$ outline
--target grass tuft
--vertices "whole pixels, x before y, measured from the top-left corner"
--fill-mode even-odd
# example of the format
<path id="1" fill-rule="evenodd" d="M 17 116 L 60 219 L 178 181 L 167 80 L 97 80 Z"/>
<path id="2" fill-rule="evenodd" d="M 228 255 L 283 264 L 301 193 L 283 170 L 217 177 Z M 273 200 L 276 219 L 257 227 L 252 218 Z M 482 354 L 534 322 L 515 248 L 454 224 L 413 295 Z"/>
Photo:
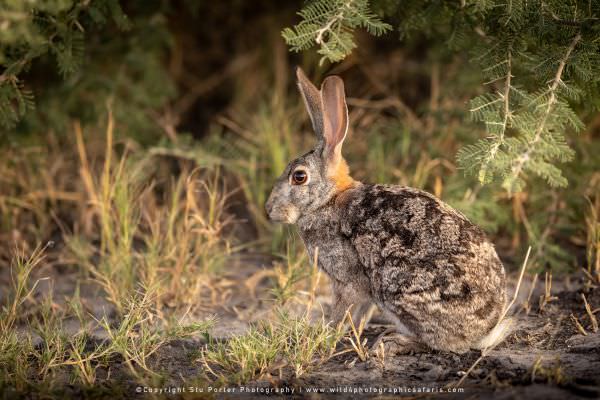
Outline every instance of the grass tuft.
<path id="1" fill-rule="evenodd" d="M 209 344 L 202 354 L 201 359 L 209 373 L 223 383 L 234 383 L 241 384 L 253 379 L 259 379 L 265 375 L 275 373 L 284 367 L 290 367 L 296 377 L 303 375 L 311 368 L 326 361 L 334 354 L 337 343 L 342 336 L 341 331 L 333 328 L 324 322 L 312 324 L 307 316 L 299 317 L 293 317 L 284 311 L 280 310 L 276 314 L 274 320 L 265 320 L 252 327 L 246 334 L 230 338 L 227 342 L 218 342 Z"/>

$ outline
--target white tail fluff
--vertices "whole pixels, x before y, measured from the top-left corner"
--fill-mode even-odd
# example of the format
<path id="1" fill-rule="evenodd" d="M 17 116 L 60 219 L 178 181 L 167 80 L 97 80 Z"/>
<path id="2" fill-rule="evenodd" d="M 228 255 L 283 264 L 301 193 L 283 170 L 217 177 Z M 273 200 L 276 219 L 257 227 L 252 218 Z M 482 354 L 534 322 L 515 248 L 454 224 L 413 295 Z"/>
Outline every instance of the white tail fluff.
<path id="1" fill-rule="evenodd" d="M 481 349 L 483 350 L 492 348 L 501 342 L 511 333 L 515 320 L 507 315 L 517 298 L 530 254 L 531 250 L 531 246 L 529 246 L 525 259 L 523 263 L 517 284 L 514 295 L 510 303 L 504 308 L 504 312 L 502 313 L 498 323 L 495 326 L 476 346 L 477 349 Z"/>
<path id="2" fill-rule="evenodd" d="M 493 347 L 497 345 L 501 342 L 512 332 L 514 323 L 514 319 L 510 317 L 506 317 L 499 321 L 496 325 L 486 336 L 482 338 L 476 346 L 477 349 L 484 349 Z"/>

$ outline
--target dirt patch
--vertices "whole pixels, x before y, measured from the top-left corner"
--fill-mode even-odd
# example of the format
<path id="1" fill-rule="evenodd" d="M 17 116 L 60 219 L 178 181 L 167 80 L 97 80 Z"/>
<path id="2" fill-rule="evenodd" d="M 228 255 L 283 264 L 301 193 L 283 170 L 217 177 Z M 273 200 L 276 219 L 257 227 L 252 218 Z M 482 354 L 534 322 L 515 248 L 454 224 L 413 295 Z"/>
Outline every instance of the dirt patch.
<path id="1" fill-rule="evenodd" d="M 527 314 L 516 315 L 516 328 L 506 341 L 490 352 L 488 356 L 483 358 L 463 382 L 464 393 L 448 393 L 443 396 L 455 397 L 464 395 L 489 398 L 561 398 L 600 397 L 600 334 L 586 330 L 587 336 L 582 335 L 575 326 L 570 314 L 577 317 L 583 327 L 588 327 L 590 321 L 586 314 L 581 296 L 582 290 L 561 292 L 542 309 L 538 306 Z M 363 362 L 351 360 L 352 356 L 333 359 L 300 381 L 302 384 L 329 387 L 335 382 L 343 386 L 393 388 L 398 386 L 433 388 L 447 387 L 457 382 L 481 355 L 480 351 L 472 351 L 462 355 L 435 351 L 390 357 L 383 363 L 373 359 Z M 600 289 L 596 288 L 586 293 L 586 297 L 593 310 L 597 310 L 600 304 Z M 370 325 L 366 332 L 370 344 L 384 327 Z"/>
<path id="2" fill-rule="evenodd" d="M 334 395 L 340 398 L 354 398 L 358 395 L 370 397 L 389 396 L 447 397 L 492 398 L 498 399 L 527 398 L 561 399 L 570 398 L 596 398 L 600 395 L 600 334 L 586 329 L 587 337 L 579 332 L 570 315 L 576 316 L 584 328 L 590 328 L 591 324 L 585 310 L 581 295 L 584 291 L 580 289 L 560 292 L 540 309 L 539 303 L 526 314 L 521 312 L 516 316 L 515 330 L 504 342 L 482 359 L 460 386 L 463 391 L 454 393 L 439 393 L 461 379 L 465 373 L 481 355 L 481 351 L 472 351 L 462 355 L 435 351 L 385 357 L 383 361 L 374 356 L 364 361 L 359 360 L 355 352 L 350 351 L 334 357 L 300 377 L 294 377 L 290 370 L 283 368 L 265 379 L 246 383 L 248 387 L 278 388 L 295 388 L 295 396 L 321 397 Z M 377 315 L 365 330 L 364 335 L 367 339 L 367 346 L 371 346 L 379 335 L 388 327 Z M 585 292 L 586 298 L 593 310 L 600 308 L 600 287 Z M 348 341 L 342 340 L 339 350 L 350 347 Z M 324 392 L 316 394 L 306 392 L 315 388 Z M 228 321 L 222 320 L 220 329 L 227 325 Z M 183 350 L 187 344 L 173 345 Z M 240 326 L 232 321 L 232 327 Z M 188 348 L 194 354 L 193 346 Z M 194 376 L 195 370 L 188 376 Z"/>
<path id="3" fill-rule="evenodd" d="M 109 369 L 101 368 L 96 371 L 99 385 L 90 387 L 69 384 L 69 377 L 65 375 L 60 397 L 148 397 L 151 391 L 159 390 L 158 397 L 183 398 L 202 396 L 222 398 L 235 397 L 290 396 L 294 398 L 317 398 L 334 396 L 338 398 L 374 397 L 381 398 L 409 397 L 480 398 L 507 399 L 526 398 L 539 399 L 598 398 L 600 392 L 600 332 L 594 333 L 592 322 L 584 306 L 583 294 L 593 312 L 600 308 L 600 288 L 554 286 L 562 291 L 545 296 L 542 289 L 533 289 L 528 313 L 523 306 L 524 299 L 520 298 L 515 307 L 515 329 L 505 341 L 483 358 L 466 378 L 464 373 L 482 356 L 479 350 L 460 355 L 436 351 L 414 352 L 408 354 L 379 356 L 374 354 L 362 361 L 345 337 L 336 348 L 338 354 L 298 376 L 284 363 L 259 379 L 240 385 L 221 385 L 201 362 L 201 349 L 208 343 L 204 337 L 173 341 L 163 346 L 151 359 L 151 368 L 160 372 L 163 378 L 152 386 L 142 385 L 130 375 L 122 360 L 117 357 L 111 360 Z M 227 294 L 217 298 L 217 304 L 198 309 L 191 319 L 202 319 L 215 314 L 218 321 L 210 333 L 212 341 L 226 341 L 230 338 L 244 333 L 252 323 L 269 317 L 274 303 L 270 295 L 269 273 L 261 274 L 262 268 L 249 268 L 231 280 Z M 82 301 L 97 317 L 110 311 L 110 307 L 97 292 L 81 286 Z M 367 347 L 372 346 L 378 336 L 390 326 L 380 315 L 376 314 L 363 333 Z M 57 303 L 72 291 L 77 276 L 61 275 L 53 289 Z M 327 310 L 328 302 L 326 284 L 316 298 Z M 96 330 L 91 341 L 107 340 L 101 330 Z M 38 288 L 40 297 L 47 288 L 43 282 Z M 5 396 L 18 395 L 9 388 L 5 388 Z M 526 282 L 521 292 L 528 293 L 530 282 Z M 450 388 L 464 377 L 464 381 L 457 389 Z M 254 280 L 254 285 L 250 287 L 243 283 Z"/>

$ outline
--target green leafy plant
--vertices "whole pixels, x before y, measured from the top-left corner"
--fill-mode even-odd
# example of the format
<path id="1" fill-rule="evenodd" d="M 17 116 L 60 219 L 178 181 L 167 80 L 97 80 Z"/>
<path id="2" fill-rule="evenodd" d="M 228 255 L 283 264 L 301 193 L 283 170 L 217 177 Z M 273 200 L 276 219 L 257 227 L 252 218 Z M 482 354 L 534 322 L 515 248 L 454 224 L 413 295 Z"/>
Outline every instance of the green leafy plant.
<path id="1" fill-rule="evenodd" d="M 417 34 L 447 42 L 446 53 L 470 51 L 472 60 L 479 65 L 489 90 L 475 97 L 470 104 L 471 117 L 485 126 L 485 137 L 462 148 L 457 157 L 459 165 L 483 184 L 499 181 L 509 194 L 520 191 L 531 176 L 540 177 L 553 187 L 565 187 L 568 181 L 557 164 L 573 160 L 574 153 L 565 133 L 579 131 L 585 127 L 579 115 L 586 110 L 597 110 L 600 105 L 600 45 L 599 36 L 600 4 L 589 2 L 535 1 L 529 2 L 494 0 L 477 0 L 458 2 L 448 2 L 437 0 L 406 2 L 382 0 L 373 2 L 372 8 L 391 20 L 398 21 L 398 29 L 403 40 Z M 374 35 L 385 33 L 391 27 L 376 18 L 368 2 L 352 2 L 315 0 L 299 12 L 302 21 L 292 29 L 287 27 L 282 33 L 292 51 L 305 50 L 315 45 L 320 46 L 318 52 L 333 62 L 343 60 L 354 49 L 353 28 L 364 25 Z M 573 108 L 580 105 L 578 112 Z"/>
<path id="2" fill-rule="evenodd" d="M 321 64 L 325 60 L 332 62 L 340 61 L 350 54 L 356 46 L 354 39 L 353 32 L 356 28 L 365 28 L 371 35 L 379 36 L 391 30 L 391 26 L 383 22 L 369 9 L 369 0 L 336 0 L 332 1 L 312 1 L 298 13 L 303 20 L 292 28 L 285 28 L 282 33 L 283 37 L 293 51 L 305 50 L 315 45 L 320 46 L 318 53 L 322 55 Z"/>
<path id="3" fill-rule="evenodd" d="M 278 310 L 273 320 L 263 321 L 250 329 L 246 334 L 233 337 L 225 343 L 218 342 L 209 344 L 202 354 L 202 360 L 208 372 L 225 383 L 235 383 L 242 384 L 252 379 L 258 378 L 278 367 L 290 366 L 298 377 L 315 365 L 323 362 L 333 356 L 337 344 L 342 335 L 341 331 L 337 330 L 322 321 L 314 325 L 307 316 L 297 317 L 292 316 L 283 310 Z"/>
<path id="4" fill-rule="evenodd" d="M 109 18 L 115 20 L 121 29 L 128 29 L 128 21 L 117 0 L 107 0 L 92 2 L 73 0 L 42 2 L 28 2 L 7 0 L 0 3 L 0 18 L 3 22 L 3 26 L 0 30 L 0 42 L 2 46 L 0 53 L 0 64 L 5 68 L 0 77 L 0 125 L 6 128 L 14 127 L 27 110 L 33 108 L 33 93 L 25 87 L 19 76 L 30 68 L 32 61 L 49 54 L 53 56 L 62 77 L 69 77 L 81 68 L 85 49 L 84 30 L 84 21 L 90 19 L 97 24 L 105 24 Z"/>
<path id="5" fill-rule="evenodd" d="M 107 102 L 115 103 L 116 118 L 132 128 L 148 130 L 153 125 L 148 117 L 149 109 L 162 105 L 174 92 L 174 88 L 161 61 L 170 37 L 165 28 L 162 5 L 158 3 L 149 8 L 147 2 L 129 2 L 126 9 L 134 15 L 131 19 L 124 13 L 119 0 L 58 0 L 39 2 L 4 0 L 0 2 L 0 68 L 0 126 L 2 134 L 12 138 L 16 132 L 31 134 L 32 130 L 50 127 L 62 132 L 75 115 L 84 122 L 96 122 L 103 113 Z M 155 13 L 155 19 L 137 17 L 146 13 Z"/>
<path id="6" fill-rule="evenodd" d="M 588 101 L 598 86 L 597 74 L 600 69 L 596 29 L 589 29 L 588 24 L 597 17 L 599 10 L 588 8 L 579 9 L 577 4 L 567 5 L 561 2 L 534 2 L 526 4 L 499 3 L 483 11 L 484 33 L 480 45 L 474 47 L 475 60 L 481 68 L 492 91 L 478 96 L 471 101 L 470 110 L 474 120 L 482 122 L 486 128 L 486 137 L 475 144 L 463 147 L 458 154 L 458 161 L 465 169 L 476 174 L 480 183 L 489 183 L 498 179 L 510 194 L 521 190 L 528 176 L 535 175 L 544 179 L 552 187 L 565 187 L 568 181 L 556 164 L 573 160 L 574 152 L 567 142 L 566 132 L 579 132 L 585 126 L 571 105 Z"/>

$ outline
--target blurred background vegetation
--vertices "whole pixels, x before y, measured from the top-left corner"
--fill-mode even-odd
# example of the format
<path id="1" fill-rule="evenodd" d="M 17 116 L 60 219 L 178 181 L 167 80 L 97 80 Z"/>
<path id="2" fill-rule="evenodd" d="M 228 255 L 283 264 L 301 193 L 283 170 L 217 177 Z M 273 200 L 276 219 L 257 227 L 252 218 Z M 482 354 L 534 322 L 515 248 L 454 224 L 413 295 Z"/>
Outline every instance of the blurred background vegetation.
<path id="1" fill-rule="evenodd" d="M 0 10 L 0 62 L 4 69 L 0 78 L 0 114 L 2 157 L 0 205 L 4 246 L 0 258 L 6 264 L 10 246 L 21 240 L 33 245 L 84 229 L 93 236 L 94 217 L 82 222 L 90 203 L 76 141 L 76 128 L 81 129 L 91 170 L 102 164 L 109 151 L 132 160 L 150 159 L 137 180 L 140 188 L 153 184 L 161 194 L 171 191 L 162 186 L 186 170 L 218 171 L 220 181 L 235 192 L 225 204 L 235 223 L 237 244 L 257 240 L 263 250 L 281 252 L 289 234 L 265 221 L 262 205 L 273 181 L 291 158 L 310 147 L 313 139 L 293 82 L 293 66 L 302 66 L 317 83 L 328 73 L 340 74 L 346 82 L 353 127 L 345 151 L 357 179 L 409 185 L 429 190 L 458 208 L 488 231 L 508 264 L 531 243 L 538 268 L 568 271 L 597 264 L 599 163 L 599 3 L 590 1 L 575 2 L 429 1 L 321 1 L 305 2 L 233 1 L 216 4 L 192 1 L 57 0 L 34 2 L 2 0 Z M 114 140 L 107 149 L 105 134 L 109 112 L 114 124 Z"/>
<path id="2" fill-rule="evenodd" d="M 596 1 L 390 0 L 243 1 L 211 2 L 184 0 L 0 0 L 0 284 L 3 307 L 0 328 L 0 385 L 26 385 L 31 373 L 21 360 L 35 360 L 41 381 L 58 368 L 73 367 L 80 382 L 94 384 L 98 365 L 118 353 L 136 377 L 156 378 L 146 360 L 168 339 L 206 331 L 209 322 L 185 324 L 184 316 L 219 302 L 234 291 L 252 294 L 263 277 L 272 277 L 271 297 L 282 305 L 299 293 L 312 306 L 316 276 L 293 229 L 268 222 L 262 208 L 274 181 L 290 160 L 313 146 L 314 134 L 294 83 L 294 67 L 301 66 L 317 84 L 328 74 L 340 74 L 346 83 L 351 126 L 344 150 L 354 176 L 362 181 L 407 185 L 428 190 L 463 212 L 488 232 L 510 272 L 531 244 L 530 270 L 600 279 L 600 3 Z M 79 284 L 92 283 L 112 308 L 120 324 L 112 325 L 104 314 L 93 317 L 113 341 L 87 351 L 85 334 L 61 337 L 57 328 L 68 315 L 87 327 L 92 321 L 82 317 Z M 67 290 L 68 302 L 62 306 L 34 300 L 37 284 L 30 274 L 64 276 L 75 271 L 78 285 Z M 260 352 L 233 356 L 220 346 L 208 355 L 221 367 L 251 378 L 258 369 L 237 370 Z M 290 319 L 286 316 L 266 335 L 254 330 L 239 346 L 271 346 L 273 336 L 286 346 Z M 302 319 L 304 337 L 320 339 L 313 351 L 330 354 L 334 332 L 309 327 Z M 33 326 L 48 346 L 41 350 L 18 336 L 15 329 L 21 321 Z M 256 257 L 275 268 L 250 275 L 249 265 L 257 266 Z M 292 360 L 300 372 L 308 360 Z M 281 349 L 269 347 L 269 354 L 276 355 Z M 165 322 L 158 332 L 154 320 Z"/>

